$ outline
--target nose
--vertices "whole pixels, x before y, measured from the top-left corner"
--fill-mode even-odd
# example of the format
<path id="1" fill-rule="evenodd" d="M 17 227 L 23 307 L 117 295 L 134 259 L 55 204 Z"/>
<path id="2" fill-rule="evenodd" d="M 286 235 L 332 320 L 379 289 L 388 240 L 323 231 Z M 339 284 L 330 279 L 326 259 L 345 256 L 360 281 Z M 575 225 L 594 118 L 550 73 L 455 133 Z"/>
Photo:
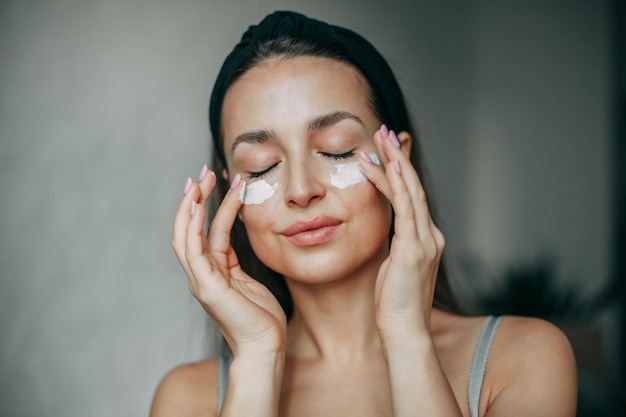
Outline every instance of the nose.
<path id="1" fill-rule="evenodd" d="M 306 207 L 315 201 L 321 199 L 325 194 L 326 189 L 324 185 L 320 180 L 319 175 L 321 174 L 320 167 L 315 167 L 313 163 L 305 158 L 298 158 L 292 160 L 289 165 L 289 177 L 288 184 L 285 196 L 287 204 L 291 206 L 295 206 Z"/>

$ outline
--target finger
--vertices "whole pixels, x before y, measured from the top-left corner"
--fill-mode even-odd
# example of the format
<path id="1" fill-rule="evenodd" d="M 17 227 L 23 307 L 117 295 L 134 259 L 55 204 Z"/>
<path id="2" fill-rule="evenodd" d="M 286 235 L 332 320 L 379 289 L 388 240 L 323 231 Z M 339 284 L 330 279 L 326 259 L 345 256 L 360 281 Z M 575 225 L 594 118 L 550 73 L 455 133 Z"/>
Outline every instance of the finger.
<path id="1" fill-rule="evenodd" d="M 409 191 L 403 178 L 402 164 L 396 159 L 386 165 L 386 172 L 392 192 L 392 199 L 390 200 L 394 209 L 395 217 L 394 223 L 396 237 L 402 241 L 407 240 L 411 242 L 416 242 L 419 238 L 413 205 Z"/>
<path id="2" fill-rule="evenodd" d="M 207 239 L 203 230 L 206 216 L 206 212 L 201 205 L 194 201 L 191 203 L 190 218 L 187 227 L 185 245 L 185 257 L 190 272 L 188 273 L 189 285 L 193 295 L 201 301 L 205 307 L 214 304 L 227 285 L 224 279 L 218 279 L 219 275 L 225 273 L 225 268 L 221 267 L 219 261 L 212 264 L 209 256 Z"/>
<path id="3" fill-rule="evenodd" d="M 438 259 L 441 259 L 441 257 L 445 248 L 446 244 L 445 238 L 444 235 L 440 229 L 436 227 L 436 226 L 433 222 L 431 228 L 435 243 L 437 249 L 437 253 Z"/>
<path id="4" fill-rule="evenodd" d="M 188 271 L 188 266 L 185 257 L 185 252 L 187 228 L 190 218 L 190 213 L 192 202 L 197 202 L 200 195 L 200 191 L 197 184 L 192 181 L 191 177 L 188 177 L 185 183 L 184 190 L 184 195 L 180 202 L 175 216 L 172 237 L 172 246 L 179 261 L 187 273 Z"/>
<path id="5" fill-rule="evenodd" d="M 401 177 L 407 189 L 416 218 L 417 230 L 422 239 L 432 238 L 432 232 L 431 227 L 433 224 L 424 188 L 408 156 L 402 151 L 394 133 L 391 131 L 388 139 L 383 142 L 383 152 L 389 160 L 398 161 L 402 173 Z"/>
<path id="6" fill-rule="evenodd" d="M 215 174 L 211 169 L 210 171 L 205 163 L 201 169 L 198 179 L 198 184 L 201 194 L 199 200 L 199 204 L 206 208 L 206 203 L 211 193 L 215 186 L 217 178 Z"/>
<path id="7" fill-rule="evenodd" d="M 238 211 L 242 205 L 242 194 L 245 189 L 245 182 L 242 181 L 238 173 L 233 180 L 230 188 L 216 212 L 209 229 L 208 238 L 209 247 L 211 251 L 216 251 L 221 253 L 228 254 L 228 250 L 230 246 L 230 239 L 231 233 Z"/>
<path id="8" fill-rule="evenodd" d="M 192 181 L 191 177 L 187 178 L 184 189 L 184 196 L 179 205 L 175 219 L 175 225 L 174 232 L 179 236 L 182 234 L 177 232 L 186 230 L 186 227 L 190 217 L 191 202 L 194 201 L 204 207 L 206 206 L 206 202 L 215 187 L 216 181 L 216 177 L 214 172 L 208 169 L 207 165 L 204 164 L 200 172 L 198 182 L 196 183 Z"/>
<path id="9" fill-rule="evenodd" d="M 382 167 L 375 163 L 369 155 L 364 152 L 361 152 L 359 160 L 359 166 L 362 172 L 376 187 L 387 199 L 391 201 L 393 197 L 393 193 L 387 177 Z"/>
<path id="10" fill-rule="evenodd" d="M 373 140 L 377 150 L 377 154 L 379 155 L 381 162 L 382 166 L 386 166 L 391 160 L 385 155 L 383 148 L 383 143 L 387 140 L 389 133 L 387 126 L 383 124 L 378 131 L 375 132 Z"/>

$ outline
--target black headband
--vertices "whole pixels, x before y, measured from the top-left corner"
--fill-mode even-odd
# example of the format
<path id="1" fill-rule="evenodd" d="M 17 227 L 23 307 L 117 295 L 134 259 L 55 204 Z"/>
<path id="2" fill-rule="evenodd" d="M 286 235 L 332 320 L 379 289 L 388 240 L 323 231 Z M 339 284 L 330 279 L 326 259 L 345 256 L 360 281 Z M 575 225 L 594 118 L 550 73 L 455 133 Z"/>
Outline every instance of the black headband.
<path id="1" fill-rule="evenodd" d="M 320 44 L 331 45 L 342 52 L 346 60 L 356 67 L 363 75 L 371 88 L 382 121 L 398 132 L 411 129 L 408 115 L 400 88 L 389 66 L 383 57 L 369 42 L 359 35 L 347 29 L 330 25 L 294 12 L 278 11 L 267 16 L 258 25 L 249 27 L 242 37 L 240 42 L 227 57 L 217 77 L 210 100 L 209 119 L 216 152 L 222 164 L 226 166 L 221 140 L 221 111 L 226 91 L 239 75 L 238 71 L 255 57 L 257 47 L 266 41 L 283 38 L 293 38 Z"/>

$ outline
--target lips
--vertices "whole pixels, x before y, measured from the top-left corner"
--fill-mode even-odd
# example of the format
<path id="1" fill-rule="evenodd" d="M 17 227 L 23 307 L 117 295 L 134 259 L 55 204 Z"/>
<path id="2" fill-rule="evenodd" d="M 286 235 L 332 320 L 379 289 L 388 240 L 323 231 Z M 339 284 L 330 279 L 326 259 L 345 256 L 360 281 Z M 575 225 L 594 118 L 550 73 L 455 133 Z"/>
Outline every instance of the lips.
<path id="1" fill-rule="evenodd" d="M 319 216 L 307 221 L 297 222 L 291 225 L 281 232 L 291 243 L 300 246 L 312 246 L 321 244 L 330 240 L 339 229 L 342 222 L 338 219 L 327 216 Z"/>

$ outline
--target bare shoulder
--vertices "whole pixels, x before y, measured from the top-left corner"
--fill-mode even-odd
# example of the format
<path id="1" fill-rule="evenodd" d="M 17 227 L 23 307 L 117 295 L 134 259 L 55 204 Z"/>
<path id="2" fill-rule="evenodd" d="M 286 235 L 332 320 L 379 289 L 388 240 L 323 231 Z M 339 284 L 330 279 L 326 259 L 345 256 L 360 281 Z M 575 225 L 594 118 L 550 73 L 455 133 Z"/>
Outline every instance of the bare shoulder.
<path id="1" fill-rule="evenodd" d="M 554 325 L 544 320 L 532 318 L 507 316 L 502 319 L 494 340 L 485 376 L 485 385 L 481 399 L 481 416 L 492 416 L 509 414 L 513 411 L 520 416 L 535 416 L 544 415 L 569 417 L 574 416 L 576 411 L 577 381 L 576 365 L 571 345 L 562 331 Z"/>
<path id="2" fill-rule="evenodd" d="M 218 362 L 216 358 L 203 361 L 185 364 L 177 367 L 168 372 L 159 384 L 152 403 L 151 417 L 174 417 L 215 416 L 217 412 L 217 376 Z"/>

